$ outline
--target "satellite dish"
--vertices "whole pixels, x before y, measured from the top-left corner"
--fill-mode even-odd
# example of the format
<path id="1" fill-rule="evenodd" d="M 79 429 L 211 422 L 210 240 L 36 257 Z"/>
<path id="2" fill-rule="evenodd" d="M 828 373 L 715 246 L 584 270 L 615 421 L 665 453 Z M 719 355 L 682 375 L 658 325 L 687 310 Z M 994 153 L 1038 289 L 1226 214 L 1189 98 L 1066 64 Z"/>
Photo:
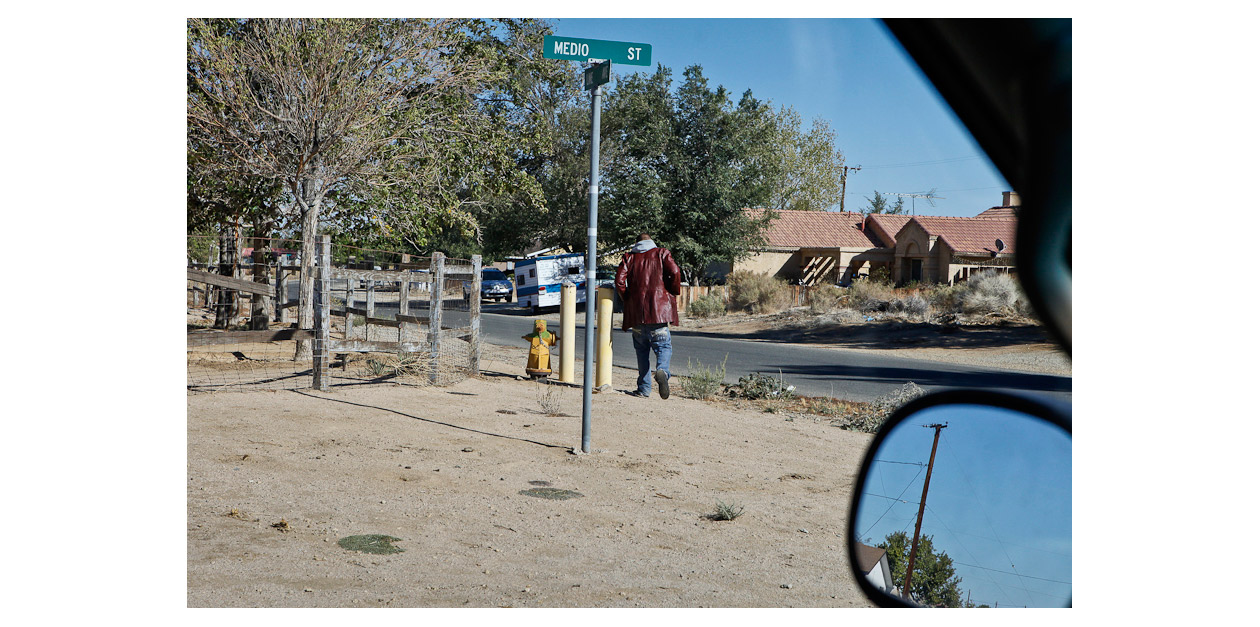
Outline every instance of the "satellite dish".
<path id="1" fill-rule="evenodd" d="M 1006 246 L 1002 239 L 998 238 L 995 242 L 995 246 L 998 252 L 1005 250 Z"/>

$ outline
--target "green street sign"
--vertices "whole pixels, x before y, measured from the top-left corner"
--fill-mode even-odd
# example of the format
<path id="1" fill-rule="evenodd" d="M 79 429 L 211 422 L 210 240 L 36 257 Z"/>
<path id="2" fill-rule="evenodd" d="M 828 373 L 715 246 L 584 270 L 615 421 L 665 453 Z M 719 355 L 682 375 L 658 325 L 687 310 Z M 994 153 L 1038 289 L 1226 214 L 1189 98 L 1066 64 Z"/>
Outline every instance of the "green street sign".
<path id="1" fill-rule="evenodd" d="M 610 82 L 611 68 L 611 63 L 608 61 L 604 61 L 584 70 L 584 88 L 588 91 L 596 87 Z"/>
<path id="2" fill-rule="evenodd" d="M 544 39 L 544 58 L 580 61 L 601 60 L 608 60 L 612 63 L 645 66 L 651 66 L 651 52 L 652 48 L 650 44 L 576 38 L 547 35 Z"/>

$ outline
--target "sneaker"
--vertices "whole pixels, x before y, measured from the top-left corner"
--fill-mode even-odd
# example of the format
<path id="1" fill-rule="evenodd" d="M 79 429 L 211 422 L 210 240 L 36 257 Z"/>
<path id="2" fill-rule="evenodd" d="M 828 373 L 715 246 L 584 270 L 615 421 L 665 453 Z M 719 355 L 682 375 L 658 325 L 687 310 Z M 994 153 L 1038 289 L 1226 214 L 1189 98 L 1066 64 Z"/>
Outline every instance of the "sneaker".
<path id="1" fill-rule="evenodd" d="M 654 376 L 657 383 L 660 396 L 663 399 L 668 399 L 670 394 L 668 381 L 669 377 L 668 373 L 658 369 L 655 372 Z"/>
<path id="2" fill-rule="evenodd" d="M 646 398 L 650 396 L 644 393 L 637 390 L 626 392 L 631 396 L 641 398 Z"/>

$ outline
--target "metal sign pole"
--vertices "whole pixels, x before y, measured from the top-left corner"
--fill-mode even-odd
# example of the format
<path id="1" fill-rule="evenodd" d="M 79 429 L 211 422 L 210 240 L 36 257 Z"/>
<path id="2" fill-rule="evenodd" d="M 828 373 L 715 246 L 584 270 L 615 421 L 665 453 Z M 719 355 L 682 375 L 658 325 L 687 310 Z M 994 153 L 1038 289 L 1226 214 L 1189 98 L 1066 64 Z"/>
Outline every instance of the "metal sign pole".
<path id="1" fill-rule="evenodd" d="M 586 300 L 582 432 L 581 449 L 583 453 L 590 453 L 592 387 L 594 376 L 595 346 L 595 311 L 596 293 L 595 284 L 597 260 L 596 256 L 597 234 L 599 167 L 600 107 L 602 92 L 602 87 L 597 85 L 592 91 L 591 120 L 590 190 L 588 216 L 588 246 L 586 266 Z"/>

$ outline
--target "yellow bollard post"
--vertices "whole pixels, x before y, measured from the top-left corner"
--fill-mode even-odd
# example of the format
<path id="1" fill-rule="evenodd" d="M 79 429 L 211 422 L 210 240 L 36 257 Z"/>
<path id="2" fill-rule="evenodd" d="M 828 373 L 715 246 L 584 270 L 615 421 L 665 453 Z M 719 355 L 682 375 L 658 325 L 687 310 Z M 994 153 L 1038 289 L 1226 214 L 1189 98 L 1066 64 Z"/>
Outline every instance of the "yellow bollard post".
<path id="1" fill-rule="evenodd" d="M 574 366 L 576 341 L 575 330 L 576 306 L 576 285 L 567 281 L 562 284 L 561 295 L 560 330 L 560 363 L 558 381 L 566 383 L 574 383 Z"/>
<path id="2" fill-rule="evenodd" d="M 596 387 L 603 389 L 606 386 L 611 386 L 612 370 L 612 324 L 613 302 L 613 287 L 599 287 L 598 291 L 597 326 L 598 331 L 597 342 L 597 362 Z"/>

